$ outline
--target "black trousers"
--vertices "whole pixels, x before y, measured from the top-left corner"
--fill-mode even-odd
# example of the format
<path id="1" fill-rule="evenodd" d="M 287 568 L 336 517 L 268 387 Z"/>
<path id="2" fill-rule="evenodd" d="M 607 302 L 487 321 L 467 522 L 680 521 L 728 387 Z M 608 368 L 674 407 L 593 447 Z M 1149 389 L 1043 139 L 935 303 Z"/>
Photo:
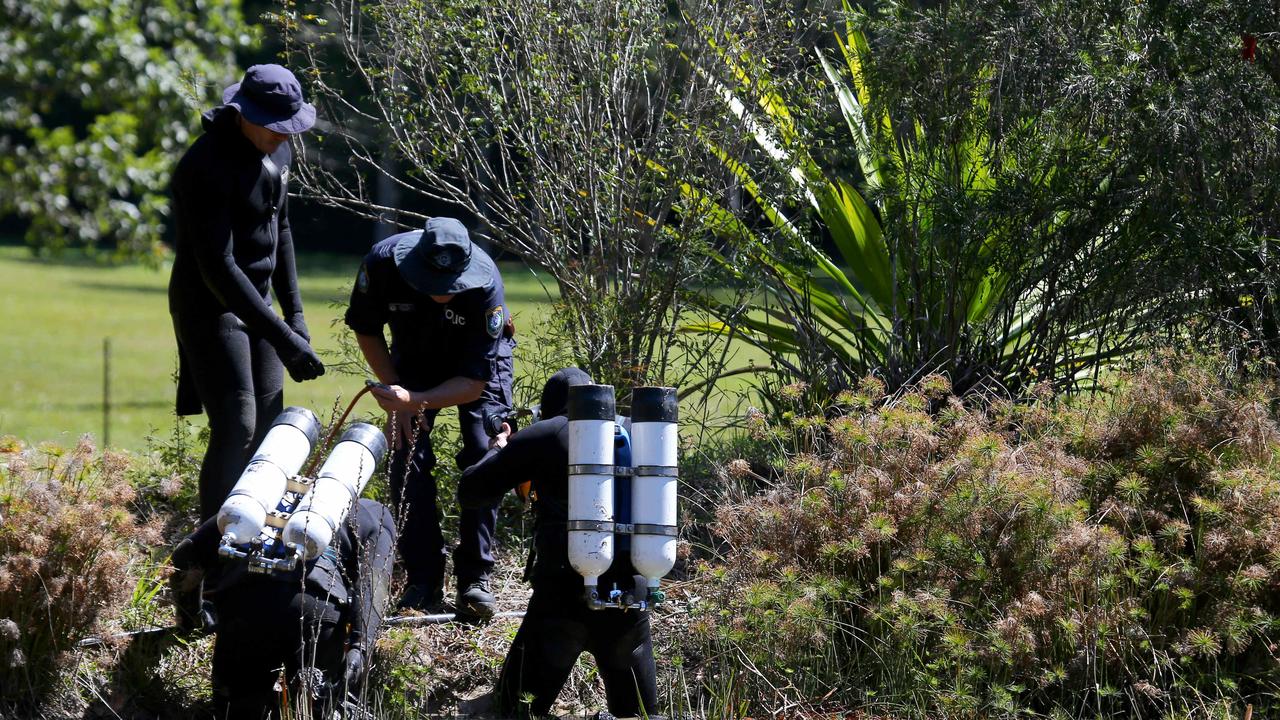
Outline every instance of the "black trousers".
<path id="1" fill-rule="evenodd" d="M 545 590 L 535 589 L 524 618 L 505 660 L 494 694 L 495 708 L 499 713 L 517 717 L 542 716 L 548 714 L 581 652 L 586 651 L 593 655 L 605 687 L 608 711 L 616 716 L 641 716 L 657 712 L 656 671 L 647 612 L 589 609 L 581 598 L 581 582 L 566 589 Z"/>
<path id="2" fill-rule="evenodd" d="M 342 680 L 345 645 L 345 622 L 340 609 L 333 603 L 304 592 L 299 583 L 254 577 L 246 580 L 215 598 L 218 621 L 212 665 L 212 683 L 216 718 L 258 720 L 263 717 L 278 718 L 282 700 L 274 688 L 282 668 L 289 682 L 288 706 L 294 709 L 299 703 L 300 669 L 321 674 L 316 680 L 332 683 Z"/>
<path id="3" fill-rule="evenodd" d="M 215 515 L 273 422 L 283 409 L 283 366 L 274 348 L 263 339 L 254 335 L 232 312 L 213 317 L 174 317 L 175 329 L 187 368 L 192 374 L 199 398 L 207 413 L 210 435 L 199 478 L 201 521 Z"/>
<path id="4" fill-rule="evenodd" d="M 435 585 L 443 582 L 448 551 L 441 528 L 441 514 L 437 484 L 432 472 L 437 462 L 429 432 L 422 431 L 413 446 L 401 445 L 394 448 L 388 467 L 388 478 L 397 518 L 401 524 L 398 542 L 399 555 L 409 584 Z M 486 412 L 509 409 L 511 405 L 512 362 L 510 358 L 500 358 L 496 363 L 494 379 L 488 383 L 480 398 L 458 408 L 463 447 L 455 459 L 460 470 L 474 464 L 487 453 L 489 439 L 483 428 L 483 418 Z M 498 512 L 496 507 L 459 510 L 459 543 L 453 552 L 454 574 L 463 583 L 490 576 L 494 565 L 493 548 Z M 426 414 L 429 426 L 434 426 L 439 410 L 429 410 Z"/>

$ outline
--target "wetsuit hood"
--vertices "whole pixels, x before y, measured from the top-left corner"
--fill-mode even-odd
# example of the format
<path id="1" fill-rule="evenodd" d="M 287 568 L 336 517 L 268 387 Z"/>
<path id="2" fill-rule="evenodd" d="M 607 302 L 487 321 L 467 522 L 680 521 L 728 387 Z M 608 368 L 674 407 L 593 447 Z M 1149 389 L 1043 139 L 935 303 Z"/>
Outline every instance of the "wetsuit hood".
<path id="1" fill-rule="evenodd" d="M 592 378 L 584 371 L 575 367 L 561 369 L 550 377 L 544 386 L 540 401 L 541 417 L 549 418 L 566 413 L 568 389 L 572 386 L 592 384 Z"/>
<path id="2" fill-rule="evenodd" d="M 235 118 L 239 113 L 235 108 L 223 105 L 215 107 L 203 113 L 201 117 L 202 127 L 206 132 L 215 130 L 224 131 L 235 127 Z"/>

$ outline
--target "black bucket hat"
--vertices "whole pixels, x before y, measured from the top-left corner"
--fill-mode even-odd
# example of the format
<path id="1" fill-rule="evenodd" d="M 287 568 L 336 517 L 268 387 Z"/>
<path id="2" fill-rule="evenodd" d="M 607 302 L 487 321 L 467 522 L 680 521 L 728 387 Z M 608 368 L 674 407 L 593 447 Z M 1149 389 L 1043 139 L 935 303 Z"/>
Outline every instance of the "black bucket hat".
<path id="1" fill-rule="evenodd" d="M 296 134 L 308 130 L 315 124 L 316 114 L 314 106 L 304 102 L 301 87 L 293 73 L 282 66 L 276 64 L 252 65 L 246 72 L 241 82 L 233 84 L 224 90 L 223 99 L 224 105 L 236 108 L 245 119 L 254 124 L 282 134 Z"/>
<path id="2" fill-rule="evenodd" d="M 470 240 L 468 231 L 461 222 L 453 218 L 436 217 L 428 220 L 423 231 L 405 233 L 396 243 L 393 250 L 394 261 L 401 275 L 409 285 L 420 292 L 430 295 L 450 295 L 489 285 L 497 272 L 492 260 Z"/>

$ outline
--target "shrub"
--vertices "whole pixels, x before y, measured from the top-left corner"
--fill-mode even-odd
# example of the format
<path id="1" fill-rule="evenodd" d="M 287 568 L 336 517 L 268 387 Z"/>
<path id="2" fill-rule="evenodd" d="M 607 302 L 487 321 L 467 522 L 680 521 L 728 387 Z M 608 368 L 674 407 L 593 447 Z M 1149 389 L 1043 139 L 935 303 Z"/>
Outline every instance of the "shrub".
<path id="1" fill-rule="evenodd" d="M 1057 712 L 1105 717 L 1163 717 L 1248 701 L 1262 709 L 1275 706 L 1280 572 L 1280 476 L 1272 460 L 1280 433 L 1268 402 L 1278 388 L 1273 380 L 1219 377 L 1207 362 L 1178 364 L 1159 357 L 1119 380 L 1112 395 L 1074 406 L 1059 405 L 1047 394 L 1025 405 L 991 400 L 979 408 L 949 399 L 930 415 L 926 382 L 880 403 L 851 401 L 852 409 L 826 421 L 793 414 L 760 429 L 788 441 L 774 488 L 719 508 L 715 525 L 722 556 L 701 566 L 697 594 L 708 599 L 687 638 L 689 653 L 712 658 L 707 677 L 734 677 L 733 686 L 708 689 L 747 702 L 752 712 L 779 712 L 781 708 L 857 707 L 917 717 L 994 717 Z"/>
<path id="2" fill-rule="evenodd" d="M 126 478 L 128 456 L 110 451 L 99 454 L 87 437 L 69 452 L 51 445 L 27 450 L 18 442 L 0 443 L 0 592 L 0 704 L 36 704 L 50 688 L 58 668 L 77 641 L 95 630 L 104 619 L 124 605 L 134 586 L 127 571 L 135 544 L 159 542 L 158 524 L 137 525 L 128 509 L 135 493 Z"/>

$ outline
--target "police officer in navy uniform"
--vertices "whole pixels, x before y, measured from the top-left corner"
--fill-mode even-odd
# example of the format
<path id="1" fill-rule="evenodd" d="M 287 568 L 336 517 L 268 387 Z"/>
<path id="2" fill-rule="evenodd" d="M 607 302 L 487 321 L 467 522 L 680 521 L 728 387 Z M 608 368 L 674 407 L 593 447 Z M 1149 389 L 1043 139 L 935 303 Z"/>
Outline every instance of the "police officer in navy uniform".
<path id="1" fill-rule="evenodd" d="M 394 560 L 395 527 L 391 512 L 375 501 L 360 498 L 352 507 L 326 552 L 293 571 L 275 574 L 250 573 L 244 559 L 221 559 L 217 553 L 220 536 L 216 518 L 210 518 L 175 548 L 171 561 L 176 571 L 170 579 L 175 595 L 195 601 L 177 606 L 179 628 L 192 629 L 205 623 L 195 590 L 203 581 L 206 597 L 217 611 L 211 676 L 216 718 L 256 719 L 279 716 L 281 702 L 275 688 L 281 666 L 285 668 L 294 706 L 302 700 L 302 694 L 318 698 L 322 706 L 335 707 L 349 695 L 359 698 L 367 679 L 368 660 L 382 622 Z M 330 717 L 324 707 L 312 717 Z"/>
<path id="2" fill-rule="evenodd" d="M 213 517 L 283 406 L 283 374 L 285 367 L 297 382 L 323 375 L 324 367 L 311 346 L 296 278 L 292 232 L 289 224 L 287 184 L 292 158 L 288 137 L 311 128 L 315 121 L 315 108 L 305 102 L 295 75 L 280 65 L 255 65 L 223 93 L 224 104 L 203 114 L 204 132 L 181 158 L 171 179 L 176 230 L 175 254 L 169 286 L 169 304 L 179 348 L 178 414 L 189 415 L 207 411 L 210 435 L 199 478 L 201 519 Z M 282 315 L 275 313 L 269 293 L 273 289 Z"/>
<path id="3" fill-rule="evenodd" d="M 541 717 L 548 713 L 582 651 L 593 654 L 605 688 L 608 711 L 597 716 L 657 718 L 656 664 L 654 659 L 648 611 L 588 608 L 583 595 L 583 578 L 571 566 L 568 555 L 568 390 L 572 386 L 592 383 L 590 376 L 579 368 L 566 368 L 553 375 L 545 384 L 540 405 L 543 419 L 512 435 L 506 424 L 493 442 L 494 448 L 464 472 L 457 491 L 461 507 L 488 507 L 525 480 L 531 481 L 536 511 L 533 564 L 528 576 L 534 590 L 521 625 L 509 649 L 489 707 L 500 717 Z M 628 553 L 619 553 L 598 582 L 600 588 L 647 586 L 644 579 L 637 578 Z M 472 709 L 483 709 L 483 699 Z"/>
<path id="4" fill-rule="evenodd" d="M 492 259 L 471 241 L 464 225 L 454 218 L 434 217 L 420 230 L 394 235 L 374 245 L 360 268 L 345 317 L 372 372 L 385 387 L 374 387 L 373 394 L 389 416 L 388 431 L 393 453 L 387 470 L 393 497 L 403 521 L 398 545 L 408 584 L 399 606 L 419 610 L 438 607 L 443 600 L 446 547 L 441 530 L 436 484 L 431 472 L 436 463 L 430 432 L 441 409 L 457 405 L 463 446 L 455 459 L 461 470 L 483 457 L 489 443 L 483 421 L 487 414 L 508 412 L 512 404 L 514 331 L 505 301 L 503 282 Z M 489 588 L 497 504 L 459 511 L 459 545 L 453 553 L 458 613 L 490 618 L 497 604 Z M 390 327 L 390 346 L 383 335 L 384 327 Z"/>

